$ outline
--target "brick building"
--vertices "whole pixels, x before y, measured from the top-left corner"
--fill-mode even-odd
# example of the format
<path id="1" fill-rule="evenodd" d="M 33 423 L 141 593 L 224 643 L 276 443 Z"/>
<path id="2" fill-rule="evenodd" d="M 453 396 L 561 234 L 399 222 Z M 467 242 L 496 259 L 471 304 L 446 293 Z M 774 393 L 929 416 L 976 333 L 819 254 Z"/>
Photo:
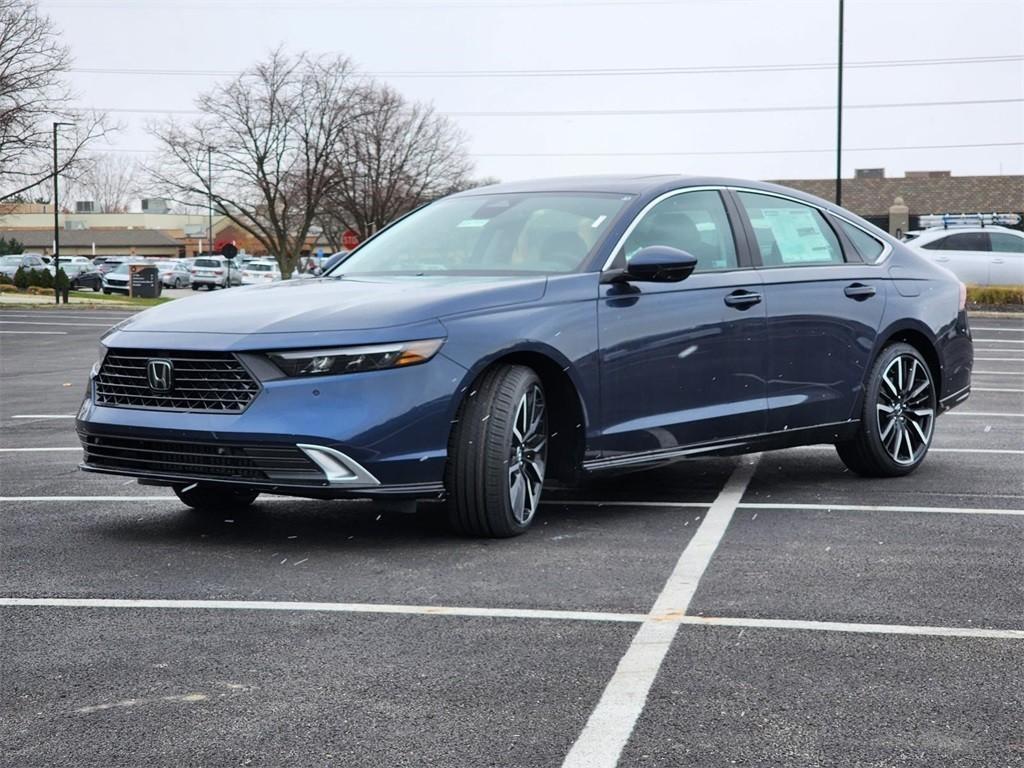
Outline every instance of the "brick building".
<path id="1" fill-rule="evenodd" d="M 842 180 L 842 205 L 884 229 L 888 229 L 888 210 L 898 196 L 910 210 L 910 228 L 917 228 L 917 218 L 923 214 L 996 212 L 1024 214 L 1024 175 L 954 176 L 948 171 L 908 171 L 904 177 L 886 177 L 883 169 L 858 169 L 853 178 Z M 774 182 L 829 200 L 834 200 L 835 179 L 791 179 Z"/>

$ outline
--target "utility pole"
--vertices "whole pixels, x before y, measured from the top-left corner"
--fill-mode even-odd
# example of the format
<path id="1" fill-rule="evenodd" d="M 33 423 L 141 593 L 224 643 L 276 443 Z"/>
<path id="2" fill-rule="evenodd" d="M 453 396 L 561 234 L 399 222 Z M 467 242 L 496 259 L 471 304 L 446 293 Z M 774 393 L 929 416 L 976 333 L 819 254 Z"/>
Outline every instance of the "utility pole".
<path id="1" fill-rule="evenodd" d="M 835 205 L 842 205 L 842 121 L 843 99 L 843 65 L 844 43 L 844 0 L 839 0 L 838 19 L 838 31 L 837 104 L 837 127 L 836 160 L 835 191 Z"/>
<path id="2" fill-rule="evenodd" d="M 54 275 L 55 303 L 60 304 L 61 292 L 58 280 L 60 269 L 59 246 L 59 218 L 58 179 L 58 161 L 57 146 L 58 128 L 62 126 L 72 126 L 72 122 L 52 122 L 53 138 L 53 204 L 54 226 Z"/>

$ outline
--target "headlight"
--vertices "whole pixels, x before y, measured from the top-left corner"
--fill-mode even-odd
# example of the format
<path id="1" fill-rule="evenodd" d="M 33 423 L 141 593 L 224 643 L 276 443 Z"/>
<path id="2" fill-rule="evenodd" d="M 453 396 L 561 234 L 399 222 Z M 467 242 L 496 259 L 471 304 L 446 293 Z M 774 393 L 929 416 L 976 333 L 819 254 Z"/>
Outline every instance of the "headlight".
<path id="1" fill-rule="evenodd" d="M 288 376 L 334 375 L 409 366 L 427 362 L 437 353 L 443 343 L 444 339 L 433 339 L 375 345 L 273 352 L 267 354 L 271 360 Z"/>

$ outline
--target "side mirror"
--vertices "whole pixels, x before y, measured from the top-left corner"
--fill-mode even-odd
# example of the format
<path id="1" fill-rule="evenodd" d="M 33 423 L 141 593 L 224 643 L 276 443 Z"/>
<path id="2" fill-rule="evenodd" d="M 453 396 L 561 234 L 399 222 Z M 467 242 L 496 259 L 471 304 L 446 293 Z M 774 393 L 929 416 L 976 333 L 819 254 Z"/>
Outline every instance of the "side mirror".
<path id="1" fill-rule="evenodd" d="M 605 282 L 679 282 L 688 277 L 694 270 L 698 262 L 697 258 L 690 253 L 668 246 L 655 245 L 642 248 L 633 255 L 625 269 L 606 273 Z"/>

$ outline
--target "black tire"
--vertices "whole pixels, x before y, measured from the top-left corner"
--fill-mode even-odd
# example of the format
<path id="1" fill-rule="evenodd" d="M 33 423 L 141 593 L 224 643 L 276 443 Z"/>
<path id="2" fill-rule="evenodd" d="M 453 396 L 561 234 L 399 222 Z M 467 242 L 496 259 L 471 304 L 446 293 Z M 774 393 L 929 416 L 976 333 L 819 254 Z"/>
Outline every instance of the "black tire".
<path id="1" fill-rule="evenodd" d="M 102 289 L 98 286 L 94 285 L 92 289 L 94 292 L 98 292 Z"/>
<path id="2" fill-rule="evenodd" d="M 249 508 L 259 495 L 259 492 L 248 489 L 235 489 L 228 487 L 199 483 L 186 486 L 177 486 L 173 488 L 176 495 L 183 503 L 199 512 L 212 513 L 237 511 Z"/>
<path id="3" fill-rule="evenodd" d="M 104 295 L 110 295 L 111 293 L 111 291 L 106 289 L 103 290 Z"/>
<path id="4" fill-rule="evenodd" d="M 191 289 L 194 291 L 198 291 L 199 285 L 194 283 L 191 285 Z"/>
<path id="5" fill-rule="evenodd" d="M 449 441 L 445 483 L 448 494 L 448 521 L 455 531 L 469 536 L 503 538 L 523 534 L 530 526 L 538 509 L 546 467 L 548 434 L 544 392 L 540 379 L 532 369 L 517 365 L 500 365 L 486 372 L 476 383 L 463 404 Z"/>
<path id="6" fill-rule="evenodd" d="M 933 437 L 937 402 L 935 383 L 926 361 L 914 347 L 904 343 L 897 343 L 884 348 L 872 367 L 868 378 L 857 434 L 851 439 L 835 445 L 842 462 L 853 472 L 866 477 L 895 477 L 910 474 L 923 462 Z"/>

